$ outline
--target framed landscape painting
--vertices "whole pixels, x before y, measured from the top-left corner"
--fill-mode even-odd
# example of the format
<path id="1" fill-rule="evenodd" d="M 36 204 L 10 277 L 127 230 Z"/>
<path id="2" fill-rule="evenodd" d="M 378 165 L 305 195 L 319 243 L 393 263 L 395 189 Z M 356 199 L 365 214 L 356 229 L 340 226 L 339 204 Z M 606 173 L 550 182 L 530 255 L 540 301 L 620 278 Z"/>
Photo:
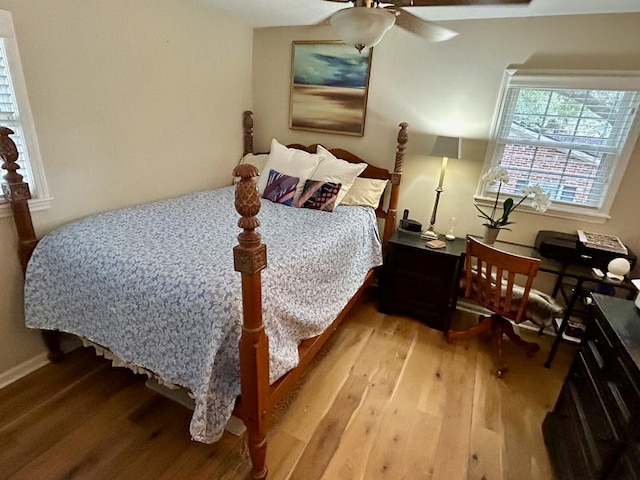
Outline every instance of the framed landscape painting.
<path id="1" fill-rule="evenodd" d="M 361 54 L 352 46 L 339 42 L 310 42 L 294 41 L 292 48 L 292 77 L 290 101 L 290 128 L 295 129 L 360 136 L 364 135 L 364 129 L 372 49 L 365 49 Z"/>

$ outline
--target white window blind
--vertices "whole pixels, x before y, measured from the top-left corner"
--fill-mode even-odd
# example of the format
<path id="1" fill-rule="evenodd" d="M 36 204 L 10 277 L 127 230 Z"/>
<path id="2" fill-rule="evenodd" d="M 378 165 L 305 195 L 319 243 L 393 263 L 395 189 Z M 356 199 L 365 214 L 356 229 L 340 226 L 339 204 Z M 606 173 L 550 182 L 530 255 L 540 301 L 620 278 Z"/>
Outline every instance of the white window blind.
<path id="1" fill-rule="evenodd" d="M 8 65 L 4 39 L 0 38 L 0 125 L 9 128 L 15 132 L 10 136 L 16 145 L 19 154 L 18 161 L 20 168 L 19 173 L 23 175 L 25 181 L 31 185 L 33 182 L 33 176 L 31 172 L 28 153 L 23 142 L 24 134 L 22 130 L 19 113 L 12 84 Z"/>
<path id="2" fill-rule="evenodd" d="M 18 162 L 20 166 L 19 172 L 29 184 L 32 197 L 29 203 L 32 212 L 49 207 L 50 199 L 39 150 L 34 123 L 32 117 L 16 39 L 10 12 L 5 10 L 0 10 L 0 125 L 7 127 L 15 132 L 11 137 L 16 144 L 19 155 Z M 4 199 L 0 195 L 0 216 L 10 216 L 10 210 Z M 6 173 L 3 169 L 1 175 Z"/>
<path id="3" fill-rule="evenodd" d="M 632 75 L 586 75 L 564 76 L 549 74 L 520 76 L 510 74 L 506 77 L 492 135 L 492 142 L 485 168 L 499 164 L 509 172 L 510 183 L 502 186 L 501 192 L 506 196 L 521 193 L 523 185 L 539 185 L 549 194 L 553 202 L 552 209 L 606 216 L 637 135 L 638 111 L 640 100 L 640 77 Z M 488 197 L 495 193 L 496 185 L 481 185 L 479 189 L 480 197 Z"/>

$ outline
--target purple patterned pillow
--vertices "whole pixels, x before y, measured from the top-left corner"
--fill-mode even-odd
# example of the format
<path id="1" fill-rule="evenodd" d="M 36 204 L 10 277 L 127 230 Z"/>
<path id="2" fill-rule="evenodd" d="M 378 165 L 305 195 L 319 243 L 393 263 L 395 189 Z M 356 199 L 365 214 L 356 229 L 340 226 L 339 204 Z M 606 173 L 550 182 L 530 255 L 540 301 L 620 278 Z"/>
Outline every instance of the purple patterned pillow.
<path id="1" fill-rule="evenodd" d="M 293 201 L 295 191 L 299 181 L 299 178 L 282 174 L 272 169 L 270 169 L 269 175 L 265 189 L 262 196 L 267 199 L 273 201 L 273 202 L 291 206 Z"/>
<path id="2" fill-rule="evenodd" d="M 343 184 L 339 183 L 327 182 L 312 180 L 306 180 L 302 193 L 295 205 L 299 207 L 327 211 L 331 212 L 334 208 L 337 196 Z"/>

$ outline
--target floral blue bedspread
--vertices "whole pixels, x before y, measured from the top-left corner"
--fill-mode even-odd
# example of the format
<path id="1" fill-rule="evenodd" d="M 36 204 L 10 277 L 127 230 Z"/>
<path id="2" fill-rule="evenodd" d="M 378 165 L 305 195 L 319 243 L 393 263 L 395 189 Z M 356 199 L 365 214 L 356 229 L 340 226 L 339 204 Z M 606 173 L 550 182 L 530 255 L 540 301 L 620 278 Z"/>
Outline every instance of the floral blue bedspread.
<path id="1" fill-rule="evenodd" d="M 238 232 L 233 186 L 212 191 L 199 192 L 159 202 L 99 214 L 68 225 L 45 236 L 38 245 L 28 266 L 25 288 L 26 323 L 29 327 L 70 332 L 107 348 L 123 362 L 148 369 L 167 382 L 188 388 L 196 399 L 190 430 L 193 440 L 210 443 L 220 438 L 240 390 L 238 345 L 242 321 L 240 274 L 234 271 L 232 247 L 237 244 Z M 337 207 L 333 213 L 290 207 L 263 200 L 259 218 L 262 224 L 259 230 L 267 247 L 268 267 L 263 272 L 263 310 L 271 357 L 271 382 L 298 364 L 297 345 L 303 339 L 317 335 L 327 327 L 361 285 L 368 270 L 381 264 L 381 249 L 374 210 L 362 207 Z"/>

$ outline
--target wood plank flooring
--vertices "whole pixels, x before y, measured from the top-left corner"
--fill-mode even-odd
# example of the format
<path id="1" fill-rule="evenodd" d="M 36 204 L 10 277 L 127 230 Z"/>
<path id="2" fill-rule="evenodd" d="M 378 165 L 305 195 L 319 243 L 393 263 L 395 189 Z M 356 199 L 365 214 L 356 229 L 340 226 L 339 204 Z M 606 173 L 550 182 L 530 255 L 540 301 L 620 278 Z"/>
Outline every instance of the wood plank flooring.
<path id="1" fill-rule="evenodd" d="M 573 354 L 573 347 L 562 344 L 551 370 L 542 367 L 552 338 L 528 335 L 541 343 L 541 351 L 532 359 L 506 341 L 505 355 L 511 371 L 501 380 L 494 376 L 489 337 L 447 344 L 440 333 L 409 317 L 381 315 L 375 308 L 375 297 L 367 294 L 330 341 L 324 352 L 277 415 L 269 432 L 268 461 L 271 479 L 331 480 L 420 479 L 548 480 L 554 478 L 540 429 L 545 413 L 552 408 Z M 145 378 L 111 366 L 88 349 L 74 351 L 60 364 L 47 366 L 0 391 L 0 479 L 78 479 L 249 479 L 249 462 L 242 439 L 226 433 L 220 442 L 210 446 L 190 442 L 188 431 L 190 411 L 144 387 Z M 463 323 L 472 320 L 469 314 L 456 313 L 455 322 Z"/>

